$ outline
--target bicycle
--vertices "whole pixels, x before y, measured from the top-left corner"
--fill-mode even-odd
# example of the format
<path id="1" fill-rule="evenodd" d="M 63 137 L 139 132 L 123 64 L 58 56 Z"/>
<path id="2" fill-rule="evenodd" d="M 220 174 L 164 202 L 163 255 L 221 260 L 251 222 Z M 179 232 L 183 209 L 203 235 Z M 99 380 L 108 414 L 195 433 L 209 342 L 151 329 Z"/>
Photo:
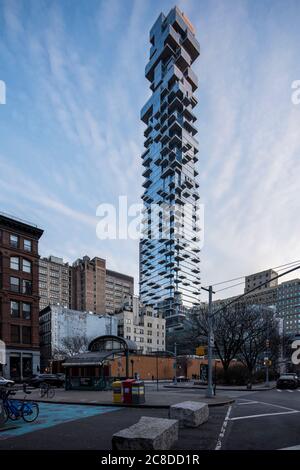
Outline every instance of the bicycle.
<path id="1" fill-rule="evenodd" d="M 26 401 L 24 397 L 24 401 L 18 400 L 14 400 L 7 398 L 11 395 L 15 395 L 17 393 L 10 390 L 0 394 L 3 401 L 4 418 L 5 422 L 9 419 L 14 421 L 22 417 L 25 422 L 32 422 L 36 420 L 39 414 L 39 407 L 37 403 L 33 402 Z M 24 390 L 26 395 L 32 394 L 30 393 L 32 392 Z"/>
<path id="2" fill-rule="evenodd" d="M 42 398 L 46 397 L 47 398 L 53 398 L 55 395 L 55 388 L 50 385 L 46 383 L 42 383 L 40 387 L 40 397 Z"/>
<path id="3" fill-rule="evenodd" d="M 4 421 L 6 422 L 10 418 L 13 422 L 21 417 L 21 404 L 19 401 L 15 400 L 9 400 L 8 397 L 10 395 L 15 395 L 15 391 L 1 391 L 0 398 L 2 399 L 3 403 Z"/>

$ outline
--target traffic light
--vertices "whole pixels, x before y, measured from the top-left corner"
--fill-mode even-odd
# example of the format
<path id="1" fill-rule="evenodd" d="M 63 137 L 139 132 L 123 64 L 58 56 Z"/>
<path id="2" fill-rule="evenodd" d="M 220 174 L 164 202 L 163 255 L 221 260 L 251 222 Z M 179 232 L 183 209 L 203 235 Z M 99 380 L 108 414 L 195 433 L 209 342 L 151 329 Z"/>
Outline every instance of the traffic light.
<path id="1" fill-rule="evenodd" d="M 270 342 L 267 338 L 266 343 L 266 348 L 269 348 L 270 344 Z"/>
<path id="2" fill-rule="evenodd" d="M 264 365 L 270 367 L 272 365 L 272 361 L 268 359 L 265 359 L 264 361 Z"/>
<path id="3" fill-rule="evenodd" d="M 198 346 L 196 349 L 196 355 L 201 356 L 205 356 L 207 351 L 207 347 L 205 346 Z"/>

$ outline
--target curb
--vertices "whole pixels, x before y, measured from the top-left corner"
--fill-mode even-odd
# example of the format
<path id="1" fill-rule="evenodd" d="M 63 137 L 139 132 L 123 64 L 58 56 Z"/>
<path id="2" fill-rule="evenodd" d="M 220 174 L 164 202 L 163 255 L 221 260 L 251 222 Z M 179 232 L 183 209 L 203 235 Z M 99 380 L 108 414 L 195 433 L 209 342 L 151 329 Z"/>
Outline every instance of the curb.
<path id="1" fill-rule="evenodd" d="M 249 392 L 269 391 L 276 388 L 276 385 L 265 388 L 253 388 L 249 390 L 248 389 L 232 388 L 228 389 L 223 387 L 217 387 L 217 391 L 219 390 L 224 391 L 231 392 L 229 391 Z M 203 386 L 191 386 L 187 387 L 178 385 L 165 385 L 164 388 L 177 389 L 184 389 L 188 391 L 189 389 L 206 390 L 207 387 Z"/>
<path id="2" fill-rule="evenodd" d="M 99 403 L 81 402 L 71 401 L 73 402 L 61 401 L 57 401 L 43 400 L 35 399 L 34 401 L 38 403 L 59 404 L 72 405 L 95 406 L 127 408 L 148 409 L 169 409 L 170 406 L 172 406 L 171 404 L 167 405 L 163 405 L 133 404 L 111 403 Z M 235 399 L 228 398 L 228 399 L 215 403 L 207 403 L 209 407 L 214 407 L 223 406 L 234 403 Z"/>

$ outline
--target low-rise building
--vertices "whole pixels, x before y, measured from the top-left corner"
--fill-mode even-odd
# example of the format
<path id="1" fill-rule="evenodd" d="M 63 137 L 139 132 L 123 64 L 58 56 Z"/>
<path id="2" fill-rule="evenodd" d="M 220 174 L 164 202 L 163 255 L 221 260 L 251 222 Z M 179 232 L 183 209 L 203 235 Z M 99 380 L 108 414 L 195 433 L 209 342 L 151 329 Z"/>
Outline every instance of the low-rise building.
<path id="1" fill-rule="evenodd" d="M 66 356 L 76 354 L 85 351 L 90 341 L 96 337 L 104 335 L 116 335 L 118 321 L 116 317 L 105 315 L 99 315 L 88 312 L 72 310 L 59 305 L 47 307 L 40 312 L 39 321 L 40 342 L 41 354 L 41 365 L 42 369 L 48 367 L 50 361 L 62 359 Z"/>

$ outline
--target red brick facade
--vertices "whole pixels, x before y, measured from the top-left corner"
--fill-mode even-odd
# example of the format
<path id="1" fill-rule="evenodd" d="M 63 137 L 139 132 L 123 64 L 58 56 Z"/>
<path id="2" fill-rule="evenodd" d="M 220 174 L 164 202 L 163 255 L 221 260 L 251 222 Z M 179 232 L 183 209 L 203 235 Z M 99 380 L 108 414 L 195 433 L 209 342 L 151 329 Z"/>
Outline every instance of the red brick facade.
<path id="1" fill-rule="evenodd" d="M 32 372 L 33 362 L 36 363 L 39 353 L 39 299 L 38 276 L 38 243 L 43 231 L 25 222 L 13 219 L 8 216 L 0 214 L 0 339 L 5 342 L 7 361 L 2 367 L 6 376 L 12 376 L 17 379 L 22 378 Z"/>

